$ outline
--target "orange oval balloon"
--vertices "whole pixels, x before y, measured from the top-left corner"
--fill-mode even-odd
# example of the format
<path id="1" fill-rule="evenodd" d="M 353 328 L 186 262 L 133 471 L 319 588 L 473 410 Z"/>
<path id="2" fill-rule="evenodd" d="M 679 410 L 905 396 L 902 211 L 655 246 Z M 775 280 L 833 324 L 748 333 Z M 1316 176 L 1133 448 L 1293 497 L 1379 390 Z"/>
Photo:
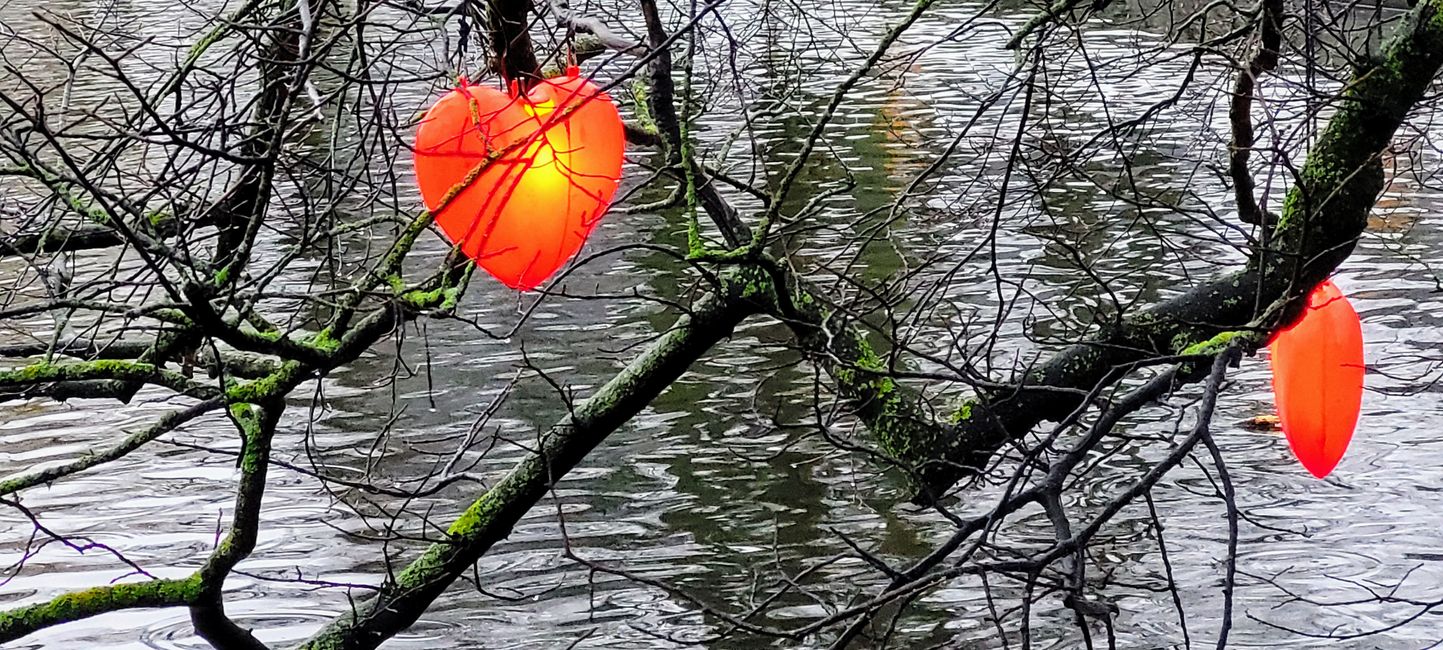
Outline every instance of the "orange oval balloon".
<path id="1" fill-rule="evenodd" d="M 1350 303 L 1331 281 L 1324 281 L 1310 294 L 1307 309 L 1299 320 L 1277 334 L 1271 344 L 1272 384 L 1281 425 L 1294 454 L 1308 471 L 1318 478 L 1327 476 L 1342 458 L 1353 435 L 1360 411 L 1364 373 L 1363 344 L 1360 320 Z"/>
<path id="2" fill-rule="evenodd" d="M 624 130 L 620 116 L 610 97 L 572 68 L 563 76 L 545 80 L 523 97 L 513 97 L 490 87 L 463 85 L 444 96 L 428 111 L 418 127 L 414 154 L 415 171 L 422 198 L 446 236 L 469 257 L 503 283 L 520 291 L 537 287 L 576 254 L 608 208 L 619 181 L 624 152 Z M 478 173 L 490 156 L 500 156 Z"/>

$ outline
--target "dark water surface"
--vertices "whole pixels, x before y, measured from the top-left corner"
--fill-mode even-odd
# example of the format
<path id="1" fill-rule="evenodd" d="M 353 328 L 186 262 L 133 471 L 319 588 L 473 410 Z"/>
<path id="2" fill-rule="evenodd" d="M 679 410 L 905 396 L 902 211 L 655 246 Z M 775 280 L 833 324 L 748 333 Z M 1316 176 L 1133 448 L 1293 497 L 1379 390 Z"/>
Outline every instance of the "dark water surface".
<path id="1" fill-rule="evenodd" d="M 914 53 L 859 89 L 842 105 L 822 167 L 807 173 L 807 197 L 835 188 L 797 260 L 821 266 L 854 252 L 857 234 L 963 131 L 956 153 L 890 230 L 889 244 L 868 246 L 851 272 L 872 280 L 910 268 L 920 288 L 955 274 L 939 291 L 913 300 L 911 343 L 940 355 L 955 354 L 953 337 L 974 353 L 1000 315 L 1002 339 L 972 360 L 1000 376 L 1114 300 L 1065 251 L 1076 248 L 1122 302 L 1163 298 L 1240 256 L 1241 238 L 1193 215 L 1129 205 L 1098 189 L 1119 181 L 1118 160 L 1128 158 L 1136 186 L 1230 219 L 1231 194 L 1203 162 L 1225 166 L 1226 107 L 1217 99 L 1230 81 L 1209 65 L 1173 111 L 1142 135 L 1081 162 L 1092 176 L 1016 177 L 994 241 L 989 242 L 1005 150 L 1022 114 L 1021 97 L 1011 92 L 969 127 L 977 108 L 1011 76 L 1017 59 L 999 43 L 1031 13 L 1026 7 L 974 19 L 978 5 L 942 3 L 897 49 Z M 691 590 L 715 607 L 743 611 L 760 587 L 845 550 L 837 531 L 899 563 L 923 555 L 952 530 L 940 516 L 903 507 L 904 487 L 858 456 L 774 425 L 810 419 L 813 379 L 806 367 L 777 369 L 791 358 L 777 324 L 753 319 L 598 449 L 477 566 L 490 597 L 458 584 L 390 648 L 550 648 L 667 648 L 721 629 L 673 593 L 588 571 L 562 557 L 558 510 L 575 553 Z M 1250 521 L 1243 524 L 1234 646 L 1424 648 L 1443 640 L 1443 619 L 1429 614 L 1380 638 L 1334 643 L 1288 632 L 1370 631 L 1417 612 L 1402 604 L 1334 605 L 1403 583 L 1397 595 L 1420 600 L 1443 598 L 1443 403 L 1432 385 L 1443 311 L 1433 273 L 1419 262 L 1443 255 L 1433 149 L 1421 145 L 1395 174 L 1371 229 L 1337 279 L 1363 318 L 1370 372 L 1362 419 L 1349 454 L 1329 480 L 1315 481 L 1293 460 L 1279 434 L 1245 430 L 1239 422 L 1272 409 L 1265 357 L 1246 359 L 1220 403 L 1215 429 Z M 394 344 L 384 344 L 327 380 L 301 388 L 274 445 L 277 460 L 320 464 L 337 476 L 385 482 L 429 473 L 512 381 L 524 357 L 582 396 L 617 370 L 670 318 L 652 302 L 620 300 L 549 300 L 507 341 L 477 331 L 507 332 L 532 302 L 479 278 L 462 304 L 468 322 L 428 321 L 406 331 L 399 368 Z M 303 639 L 348 605 L 346 590 L 294 582 L 295 575 L 336 583 L 374 584 L 387 565 L 413 557 L 414 547 L 376 543 L 399 500 L 325 487 L 310 476 L 273 471 L 256 552 L 227 583 L 228 613 L 278 645 Z M 723 9 L 743 42 L 734 76 L 720 34 L 697 65 L 722 80 L 723 93 L 702 122 L 713 153 L 733 142 L 743 104 L 757 120 L 753 133 L 773 169 L 789 162 L 808 127 L 795 112 L 812 111 L 910 5 L 894 1 L 843 0 L 807 7 L 772 7 L 785 21 L 752 21 L 760 6 L 738 0 Z M 187 575 L 212 547 L 232 508 L 234 459 L 162 441 L 107 466 L 23 495 L 53 530 L 109 545 L 161 577 Z M 1100 23 L 1048 60 L 1056 97 L 1034 106 L 1024 156 L 1069 149 L 1173 94 L 1190 64 L 1190 53 L 1151 32 Z M 1209 646 L 1220 616 L 1226 519 L 1209 480 L 1194 464 L 1172 473 L 1155 492 L 1194 644 Z M 180 404 L 155 390 L 126 406 L 85 400 L 0 404 L 0 476 L 69 459 Z M 1107 528 L 1094 556 L 1094 575 L 1111 571 L 1121 647 L 1180 647 L 1181 628 L 1169 594 L 1140 587 L 1159 584 L 1163 570 L 1146 508 L 1132 507 Z M 7 648 L 202 648 L 183 610 L 121 612 L 47 630 Z M 960 647 L 999 648 L 979 584 L 961 579 L 927 595 L 899 632 L 912 645 L 957 640 Z M 48 545 L 0 589 L 0 607 L 13 607 L 119 578 L 127 570 L 110 555 Z M 572 279 L 587 291 L 678 296 L 676 263 L 664 256 L 632 250 L 575 269 Z M 203 22 L 164 1 L 44 2 L 46 10 L 80 19 L 121 21 L 158 38 L 182 41 Z M 526 375 L 482 431 L 526 441 L 566 411 L 552 387 Z M 686 223 L 677 213 L 610 215 L 587 245 L 590 252 L 639 241 L 684 248 Z M 1104 503 L 1169 450 L 1152 442 L 1105 457 L 1070 507 Z M 875 591 L 878 576 L 852 558 L 808 575 L 806 587 L 833 602 Z M 1048 598 L 1035 607 L 1036 647 L 1071 647 L 1079 642 L 1068 610 Z M 218 414 L 195 422 L 163 440 L 235 451 L 235 433 Z M 0 565 L 17 561 L 34 528 L 14 512 L 0 508 Z M 479 444 L 462 459 L 481 475 L 500 476 L 520 453 L 514 446 Z M 462 482 L 412 507 L 444 521 L 482 488 Z M 1126 425 L 1136 434 L 1170 434 L 1186 399 L 1145 411 Z M 816 599 L 786 598 L 764 623 L 796 626 L 828 613 Z M 1052 542 L 1043 516 L 1021 515 L 1003 542 L 1037 546 Z M 0 0 L 0 24 L 39 35 L 34 3 Z M 1306 124 L 1295 104 L 1278 103 L 1283 125 L 1259 138 L 1295 136 Z M 435 88 L 419 82 L 395 98 L 409 110 L 422 106 Z M 33 280 L 25 266 L 7 258 L 0 266 L 6 288 Z M 734 176 L 750 174 L 745 137 L 725 157 Z M 77 271 L 109 272 L 107 252 L 80 255 Z M 981 509 L 996 493 L 982 487 L 959 510 Z M 322 260 L 292 267 L 297 290 Z M 756 640 L 727 639 L 718 648 L 758 648 Z M 1435 133 L 1434 116 L 1424 114 L 1412 127 Z M 52 326 L 45 315 L 28 323 L 37 333 Z M 425 257 L 434 262 L 444 247 L 432 240 Z"/>

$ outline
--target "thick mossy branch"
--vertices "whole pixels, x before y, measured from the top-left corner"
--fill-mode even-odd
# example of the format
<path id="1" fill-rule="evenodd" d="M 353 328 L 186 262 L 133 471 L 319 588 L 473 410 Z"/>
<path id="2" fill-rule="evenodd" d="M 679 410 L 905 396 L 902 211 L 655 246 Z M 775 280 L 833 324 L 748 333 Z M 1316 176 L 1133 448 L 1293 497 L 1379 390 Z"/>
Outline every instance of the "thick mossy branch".
<path id="1" fill-rule="evenodd" d="M 281 399 L 306 377 L 306 367 L 297 362 L 292 361 L 284 363 L 276 372 L 261 378 L 231 386 L 226 392 L 227 399 L 232 403 L 261 403 Z"/>
<path id="2" fill-rule="evenodd" d="M 201 583 L 198 575 L 182 580 L 162 579 L 136 583 L 125 583 L 98 587 L 61 595 L 47 602 L 0 612 L 0 643 L 6 643 L 45 628 L 123 609 L 180 606 L 188 605 L 200 592 Z"/>
<path id="3" fill-rule="evenodd" d="M 853 414 L 866 426 L 879 450 L 911 475 L 915 487 L 924 487 L 923 476 L 916 473 L 934 464 L 936 450 L 942 448 L 951 432 L 951 427 L 938 421 L 922 393 L 895 380 L 887 363 L 872 347 L 864 330 L 841 313 L 825 306 L 816 298 L 817 290 L 782 266 L 772 264 L 770 275 L 757 278 L 767 288 L 754 291 L 759 295 L 786 296 L 787 300 L 768 303 L 768 312 L 778 318 L 792 330 L 800 347 L 835 383 L 837 394 L 847 402 Z M 784 291 L 776 292 L 772 287 L 782 285 Z"/>
<path id="4" fill-rule="evenodd" d="M 229 403 L 229 412 L 244 440 L 240 462 L 241 476 L 232 528 L 198 573 L 187 581 L 157 581 L 157 585 L 185 585 L 183 598 L 170 591 L 156 591 L 164 597 L 151 597 L 149 591 L 132 591 L 129 584 L 66 594 L 46 604 L 0 613 L 0 642 L 23 636 L 41 628 L 128 607 L 189 605 L 197 632 L 221 648 L 264 648 L 253 636 L 225 617 L 220 591 L 227 574 L 254 549 L 272 437 L 285 398 L 303 381 L 353 360 L 405 318 L 454 305 L 461 284 L 470 275 L 467 268 L 459 267 L 437 280 L 437 288 L 411 292 L 366 314 L 338 339 L 328 329 L 300 340 L 283 339 L 307 350 L 306 358 L 320 361 L 314 365 L 294 360 L 275 365 L 265 362 L 273 371 L 253 381 L 231 383 L 226 391 L 191 383 L 182 376 L 146 363 L 108 360 L 69 364 L 39 364 L 0 373 L 0 386 L 46 383 L 77 384 L 102 381 L 175 384 L 185 380 L 188 395 L 203 392 L 209 399 L 192 407 L 166 415 L 146 429 L 131 434 L 115 446 L 89 454 L 63 465 L 0 482 L 0 496 L 38 485 L 97 466 L 123 456 L 193 418 Z M 277 334 L 256 334 L 264 339 L 280 340 Z M 664 378 L 657 392 L 671 381 Z"/>
<path id="5" fill-rule="evenodd" d="M 1244 269 L 1208 281 L 1175 298 L 1128 317 L 1085 342 L 1067 348 L 1031 372 L 1009 391 L 995 391 L 967 404 L 969 412 L 956 417 L 956 432 L 939 448 L 933 450 L 922 498 L 942 493 L 960 479 L 979 470 L 1010 438 L 1022 436 L 1043 421 L 1060 419 L 1078 407 L 1081 394 L 1118 378 L 1120 370 L 1149 358 L 1175 354 L 1225 331 L 1243 329 L 1260 322 L 1268 330 L 1288 321 L 1308 291 L 1348 257 L 1384 184 L 1379 158 L 1411 109 L 1421 101 L 1443 62 L 1443 0 L 1430 0 L 1415 7 L 1390 41 L 1383 60 L 1377 67 L 1359 72 L 1336 101 L 1337 111 L 1308 156 L 1297 183 L 1286 197 L 1279 221 L 1269 239 L 1270 245 L 1256 251 Z"/>
<path id="6" fill-rule="evenodd" d="M 126 243 L 124 237 L 115 229 L 102 226 L 85 226 L 73 229 L 49 229 L 39 232 L 20 233 L 0 241 L 0 257 L 13 255 L 26 256 L 121 246 Z"/>
<path id="7" fill-rule="evenodd" d="M 643 409 L 717 342 L 727 337 L 741 320 L 760 309 L 760 302 L 771 297 L 754 295 L 747 290 L 758 285 L 732 275 L 724 287 L 724 296 L 706 296 L 655 343 L 543 435 L 538 450 L 525 456 L 507 475 L 473 503 L 448 529 L 446 541 L 432 544 L 377 595 L 326 627 L 303 646 L 309 650 L 354 650 L 375 648 L 387 639 L 410 626 L 443 591 L 491 547 L 508 536 L 516 523 L 569 471 L 610 434 Z"/>
<path id="8" fill-rule="evenodd" d="M 253 551 L 260 527 L 260 516 L 270 458 L 271 442 L 285 402 L 278 398 L 261 406 L 246 404 L 233 404 L 230 409 L 231 416 L 242 437 L 243 444 L 239 464 L 241 472 L 230 530 L 197 573 L 200 577 L 202 588 L 191 604 L 191 620 L 198 634 L 216 647 L 239 650 L 265 650 L 266 646 L 260 642 L 247 630 L 234 623 L 225 613 L 222 588 L 229 573 Z"/>
<path id="9" fill-rule="evenodd" d="M 655 53 L 646 83 L 637 83 L 633 88 L 645 121 L 654 125 L 661 136 L 670 169 L 685 185 L 689 207 L 701 207 L 721 233 L 731 251 L 702 250 L 694 220 L 691 225 L 689 259 L 729 265 L 759 260 L 759 266 L 747 266 L 735 272 L 750 297 L 765 301 L 765 311 L 788 325 L 797 336 L 800 348 L 834 380 L 839 394 L 872 434 L 880 450 L 908 472 L 931 464 L 950 433 L 950 427 L 936 422 L 920 393 L 889 378 L 887 368 L 868 343 L 865 332 L 850 320 L 824 307 L 816 296 L 823 295 L 784 266 L 768 260 L 759 245 L 763 230 L 751 231 L 717 189 L 714 178 L 690 155 L 690 140 L 676 106 L 677 99 L 668 41 L 676 36 L 666 34 L 655 0 L 641 0 L 640 6 L 647 25 L 649 41 Z M 924 0 L 916 5 L 908 20 L 893 29 L 888 38 L 894 42 L 931 2 Z M 887 49 L 885 43 L 848 82 L 854 85 Z M 833 97 L 833 109 L 845 93 L 845 88 Z M 812 138 L 820 137 L 821 124 L 813 131 Z"/>
<path id="10" fill-rule="evenodd" d="M 91 339 L 79 339 L 52 346 L 46 342 L 36 342 L 0 345 L 0 357 L 14 358 L 39 357 L 49 354 L 65 356 L 80 360 L 129 360 L 149 355 L 153 358 L 164 358 L 168 361 L 175 360 L 180 352 L 194 352 L 193 363 L 203 367 L 213 376 L 223 374 L 246 378 L 256 378 L 265 376 L 276 371 L 279 367 L 274 362 L 258 355 L 226 351 L 222 352 L 209 348 L 197 349 L 193 347 L 182 350 L 169 346 L 157 345 L 162 342 L 132 341 L 115 341 Z"/>
<path id="11" fill-rule="evenodd" d="M 168 388 L 182 394 L 200 399 L 211 399 L 219 396 L 219 390 L 193 381 L 181 374 L 163 369 L 149 363 L 114 360 L 97 360 L 88 362 L 65 364 L 38 363 L 18 369 L 0 372 L 0 387 L 25 386 L 55 382 L 77 382 L 101 380 L 116 380 L 157 385 Z"/>
<path id="12" fill-rule="evenodd" d="M 221 585 L 229 571 L 253 550 L 258 529 L 261 504 L 270 457 L 271 441 L 284 404 L 279 399 L 263 407 L 247 404 L 233 404 L 228 411 L 242 438 L 242 451 L 239 459 L 240 477 L 231 529 L 199 572 L 206 587 L 206 596 L 218 597 Z"/>

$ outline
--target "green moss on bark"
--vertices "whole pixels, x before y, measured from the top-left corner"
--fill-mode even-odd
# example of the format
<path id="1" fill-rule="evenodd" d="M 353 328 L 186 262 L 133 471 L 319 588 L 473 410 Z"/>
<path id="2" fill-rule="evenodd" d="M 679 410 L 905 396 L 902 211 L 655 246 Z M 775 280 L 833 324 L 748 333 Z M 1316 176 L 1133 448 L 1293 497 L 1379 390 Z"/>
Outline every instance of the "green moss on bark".
<path id="1" fill-rule="evenodd" d="M 105 613 L 130 608 L 143 608 L 187 605 L 199 595 L 201 583 L 198 575 L 182 580 L 154 580 L 146 582 L 113 584 L 64 594 L 46 602 L 0 612 L 0 643 L 9 642 L 50 626 L 70 622 Z"/>
<path id="2" fill-rule="evenodd" d="M 1118 379 L 1137 363 L 1191 349 L 1212 350 L 1222 333 L 1256 326 L 1275 327 L 1287 314 L 1276 305 L 1299 302 L 1315 284 L 1332 272 L 1350 254 L 1382 187 L 1380 157 L 1413 106 L 1420 102 L 1443 62 L 1443 0 L 1430 0 L 1420 3 L 1399 26 L 1378 66 L 1358 72 L 1337 101 L 1337 111 L 1308 155 L 1295 187 L 1289 192 L 1267 247 L 1257 250 L 1243 269 L 1217 277 L 1175 298 L 1129 316 L 1086 341 L 1063 350 L 1031 372 L 1014 387 L 981 396 L 987 417 L 972 417 L 960 422 L 943 470 L 925 491 L 935 495 L 981 467 L 1010 438 L 1023 436 L 1043 421 L 1063 418 L 1079 406 L 1080 395 Z"/>

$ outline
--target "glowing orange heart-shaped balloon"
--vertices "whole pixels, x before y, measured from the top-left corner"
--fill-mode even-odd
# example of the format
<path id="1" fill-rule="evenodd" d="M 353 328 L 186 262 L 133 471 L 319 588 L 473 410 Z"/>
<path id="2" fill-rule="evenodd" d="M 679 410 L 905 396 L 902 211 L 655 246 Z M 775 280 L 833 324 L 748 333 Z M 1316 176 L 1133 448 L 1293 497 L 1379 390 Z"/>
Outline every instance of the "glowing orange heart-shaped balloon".
<path id="1" fill-rule="evenodd" d="M 1310 295 L 1306 311 L 1300 319 L 1276 335 L 1270 346 L 1274 393 L 1282 427 L 1293 453 L 1310 473 L 1319 478 L 1327 476 L 1340 461 L 1350 442 L 1359 416 L 1364 376 L 1363 342 L 1359 317 L 1347 299 L 1331 281 L 1324 281 Z"/>
<path id="2" fill-rule="evenodd" d="M 576 254 L 608 208 L 618 184 L 624 153 L 624 127 L 610 97 L 572 68 L 565 75 L 542 81 L 525 96 L 514 97 L 493 88 L 465 84 L 442 97 L 426 114 L 418 127 L 415 148 L 415 171 L 423 200 L 448 238 L 479 265 L 511 288 L 528 291 L 543 282 Z"/>

